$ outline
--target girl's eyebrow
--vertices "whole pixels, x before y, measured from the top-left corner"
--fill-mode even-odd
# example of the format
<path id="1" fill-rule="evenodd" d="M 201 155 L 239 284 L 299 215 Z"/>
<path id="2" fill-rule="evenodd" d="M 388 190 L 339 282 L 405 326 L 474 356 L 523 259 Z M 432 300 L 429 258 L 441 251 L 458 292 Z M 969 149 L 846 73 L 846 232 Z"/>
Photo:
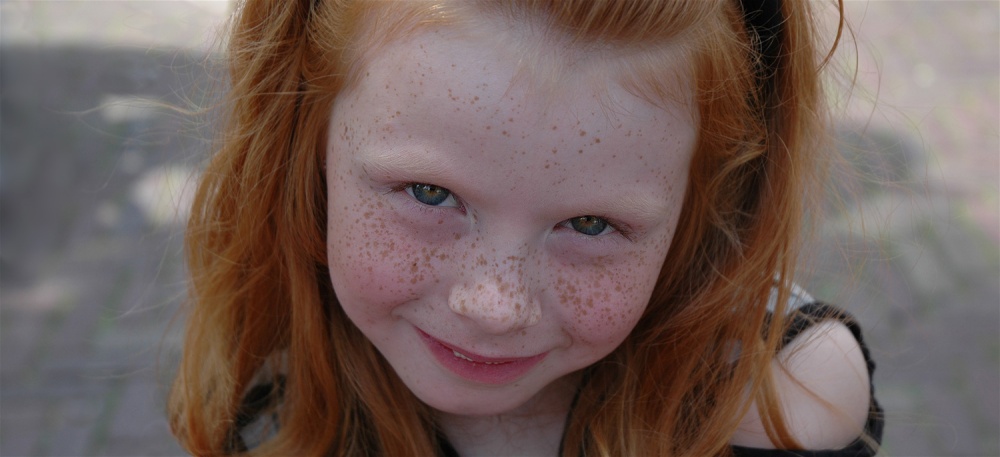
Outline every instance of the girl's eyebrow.
<path id="1" fill-rule="evenodd" d="M 441 176 L 447 173 L 449 167 L 445 165 L 444 161 L 435 159 L 426 154 L 415 153 L 398 154 L 391 152 L 360 153 L 359 162 L 366 176 L 377 175 L 386 175 L 401 171 L 430 176 Z"/>
<path id="2" fill-rule="evenodd" d="M 651 223 L 658 220 L 670 212 L 668 202 L 658 199 L 644 193 L 629 193 L 622 196 L 614 202 L 614 211 L 626 214 L 644 223 Z"/>

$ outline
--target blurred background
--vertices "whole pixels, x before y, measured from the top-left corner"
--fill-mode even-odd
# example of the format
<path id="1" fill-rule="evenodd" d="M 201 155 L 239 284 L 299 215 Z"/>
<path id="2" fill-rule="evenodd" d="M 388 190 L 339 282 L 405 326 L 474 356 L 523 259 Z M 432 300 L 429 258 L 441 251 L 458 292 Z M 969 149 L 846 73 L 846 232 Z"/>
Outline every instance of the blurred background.
<path id="1" fill-rule="evenodd" d="M 211 116 L 188 116 L 164 108 L 164 104 L 193 109 L 208 106 L 222 84 L 217 70 L 218 31 L 230 12 L 228 2 L 182 1 L 0 1 L 0 456 L 88 455 L 183 455 L 170 436 L 164 415 L 165 394 L 178 356 L 182 331 L 177 312 L 186 292 L 182 250 L 183 223 L 198 171 L 210 151 Z M 843 305 L 860 317 L 877 363 L 876 388 L 887 415 L 883 456 L 1000 455 L 1000 88 L 1000 4 L 996 1 L 933 1 L 847 2 L 847 14 L 854 30 L 835 60 L 843 74 L 858 74 L 854 91 L 831 90 L 831 100 L 841 108 L 836 123 L 838 144 L 849 164 L 874 182 L 843 183 L 848 192 L 812 242 L 809 288 L 816 297 Z"/>

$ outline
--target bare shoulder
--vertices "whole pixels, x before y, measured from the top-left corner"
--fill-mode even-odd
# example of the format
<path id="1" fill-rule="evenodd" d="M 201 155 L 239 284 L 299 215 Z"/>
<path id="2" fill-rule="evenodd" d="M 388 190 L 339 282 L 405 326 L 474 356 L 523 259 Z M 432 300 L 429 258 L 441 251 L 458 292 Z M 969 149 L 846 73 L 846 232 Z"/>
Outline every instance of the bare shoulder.
<path id="1" fill-rule="evenodd" d="M 860 345 L 846 326 L 834 319 L 816 324 L 801 333 L 781 351 L 771 367 L 789 431 L 805 449 L 838 449 L 849 445 L 859 437 L 864 428 L 871 400 L 869 374 Z M 730 443 L 741 446 L 772 449 L 776 447 L 766 436 L 761 418 L 754 403 Z"/>

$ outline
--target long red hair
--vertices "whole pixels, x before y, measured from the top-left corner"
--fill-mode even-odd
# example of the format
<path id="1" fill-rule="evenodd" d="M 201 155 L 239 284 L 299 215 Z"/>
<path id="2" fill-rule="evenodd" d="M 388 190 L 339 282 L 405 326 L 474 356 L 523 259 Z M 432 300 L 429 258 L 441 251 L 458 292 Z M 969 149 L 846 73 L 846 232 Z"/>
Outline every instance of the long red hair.
<path id="1" fill-rule="evenodd" d="M 575 44 L 600 43 L 623 50 L 681 46 L 695 73 L 701 127 L 679 225 L 645 315 L 621 346 L 587 370 L 564 437 L 564 455 L 716 455 L 728 453 L 728 442 L 752 400 L 756 400 L 773 441 L 795 447 L 782 419 L 768 368 L 779 346 L 806 198 L 814 192 L 824 123 L 811 2 L 781 1 L 780 32 L 764 38 L 748 25 L 738 0 L 514 0 L 454 9 L 428 1 L 390 2 L 318 0 L 264 0 L 243 2 L 233 16 L 228 44 L 230 84 L 227 122 L 221 133 L 218 150 L 204 172 L 187 229 L 186 249 L 191 278 L 191 295 L 184 353 L 169 405 L 172 429 L 188 451 L 197 455 L 230 453 L 241 403 L 252 385 L 285 379 L 278 412 L 281 431 L 254 451 L 263 454 L 434 455 L 437 435 L 430 413 L 405 387 L 387 363 L 342 312 L 333 292 L 326 266 L 325 130 L 338 92 L 350 86 L 374 49 L 427 24 L 466 20 L 468 14 L 503 14 L 511 18 L 534 17 Z M 624 77 L 631 89 L 651 99 L 668 96 L 660 88 L 666 64 L 653 53 L 639 53 Z M 768 326 L 768 297 L 775 286 L 780 290 L 773 318 Z"/>

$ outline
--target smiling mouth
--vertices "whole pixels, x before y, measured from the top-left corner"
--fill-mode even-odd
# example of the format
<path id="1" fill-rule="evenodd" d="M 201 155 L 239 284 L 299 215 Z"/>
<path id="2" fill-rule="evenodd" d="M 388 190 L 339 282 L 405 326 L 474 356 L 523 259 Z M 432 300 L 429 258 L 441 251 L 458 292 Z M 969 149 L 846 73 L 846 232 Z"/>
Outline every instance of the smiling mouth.
<path id="1" fill-rule="evenodd" d="M 462 349 L 451 345 L 440 340 L 418 329 L 419 333 L 428 343 L 439 346 L 439 349 L 443 349 L 448 352 L 451 352 L 453 356 L 459 359 L 476 364 L 497 365 L 531 359 L 535 356 L 527 357 L 508 357 L 504 358 L 488 357 L 462 350 Z"/>
<path id="2" fill-rule="evenodd" d="M 500 364 L 511 363 L 508 361 L 493 362 L 487 361 L 476 361 L 453 349 L 452 348 L 453 355 L 458 358 L 471 362 L 476 363 L 482 363 L 488 365 L 498 365 Z"/>
<path id="3" fill-rule="evenodd" d="M 417 332 L 435 360 L 444 368 L 456 375 L 469 381 L 484 384 L 498 385 L 513 382 L 525 375 L 547 356 L 548 352 L 526 357 L 492 358 L 460 350 L 445 343 L 431 336 L 418 328 Z"/>

